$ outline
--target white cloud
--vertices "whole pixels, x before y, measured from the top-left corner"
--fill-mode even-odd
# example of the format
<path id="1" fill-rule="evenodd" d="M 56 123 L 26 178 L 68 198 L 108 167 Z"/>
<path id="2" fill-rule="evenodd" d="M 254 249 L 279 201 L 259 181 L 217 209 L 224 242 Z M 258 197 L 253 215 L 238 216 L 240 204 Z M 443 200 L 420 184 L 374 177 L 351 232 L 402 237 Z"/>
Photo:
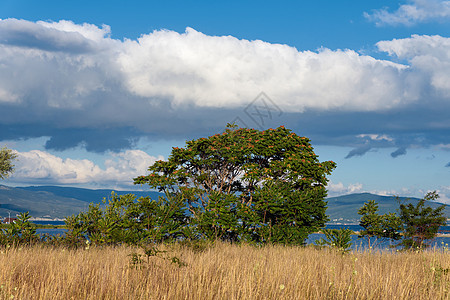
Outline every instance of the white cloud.
<path id="1" fill-rule="evenodd" d="M 328 193 L 330 197 L 343 195 L 355 193 L 359 193 L 363 192 L 363 185 L 360 183 L 353 183 L 346 186 L 341 182 L 335 183 L 331 181 L 330 180 L 327 187 Z"/>
<path id="2" fill-rule="evenodd" d="M 397 196 L 402 197 L 422 199 L 428 192 L 432 192 L 434 190 L 425 189 L 415 186 L 410 187 L 405 187 L 397 189 L 385 190 L 367 190 L 367 192 L 374 194 L 385 196 Z M 450 205 L 450 187 L 441 186 L 435 191 L 440 195 L 436 202 L 440 203 L 444 203 Z"/>
<path id="3" fill-rule="evenodd" d="M 12 103 L 17 101 L 19 97 L 16 95 L 12 94 L 8 91 L 0 88 L 0 102 L 10 102 Z"/>
<path id="4" fill-rule="evenodd" d="M 425 36 L 414 35 L 410 38 L 400 39 L 395 39 L 391 41 L 381 41 L 377 43 L 378 48 L 382 51 L 386 52 L 401 59 L 405 59 L 409 61 L 413 72 L 417 73 L 417 76 L 421 76 L 424 81 L 428 81 L 434 91 L 438 93 L 443 99 L 450 100 L 450 72 L 448 71 L 450 68 L 450 38 L 438 36 Z"/>
<path id="5" fill-rule="evenodd" d="M 439 150 L 450 151 L 450 144 L 439 144 L 434 147 L 437 147 L 435 148 Z"/>
<path id="6" fill-rule="evenodd" d="M 413 187 L 408 189 L 407 188 L 403 189 L 404 190 L 399 193 L 395 193 L 391 195 L 398 195 L 408 197 L 414 197 L 420 199 L 421 199 L 429 192 L 435 191 L 438 193 L 439 197 L 435 202 L 442 203 L 449 205 L 450 205 L 450 186 L 439 186 L 438 189 L 431 190 L 429 189 L 422 189 Z"/>
<path id="7" fill-rule="evenodd" d="M 124 188 L 132 186 L 132 179 L 137 176 L 147 174 L 147 168 L 157 160 L 163 160 L 162 156 L 157 157 L 151 156 L 144 152 L 139 150 L 128 150 L 124 152 L 113 154 L 105 161 L 105 168 L 100 167 L 90 160 L 84 159 L 72 159 L 68 158 L 64 159 L 44 151 L 37 150 L 33 150 L 28 152 L 18 152 L 18 157 L 15 163 L 15 171 L 10 179 L 11 182 L 37 184 L 61 184 L 108 187 L 117 188 Z"/>
<path id="8" fill-rule="evenodd" d="M 110 38 L 111 30 L 110 26 L 104 24 L 101 29 L 95 25 L 86 23 L 81 25 L 75 24 L 72 21 L 62 20 L 58 22 L 45 22 L 41 21 L 35 22 L 40 25 L 46 28 L 52 28 L 62 32 L 71 32 L 80 33 L 84 37 L 93 41 L 102 42 L 106 38 Z"/>
<path id="9" fill-rule="evenodd" d="M 436 200 L 439 202 L 444 203 L 450 205 L 450 186 L 441 186 L 439 190 L 437 190 L 437 194 L 438 193 L 440 197 Z"/>
<path id="10" fill-rule="evenodd" d="M 395 25 L 400 24 L 409 26 L 418 23 L 435 20 L 439 21 L 446 20 L 450 20 L 450 1 L 436 0 L 410 0 L 408 4 L 403 4 L 395 12 L 389 12 L 387 8 L 375 10 L 370 14 L 364 12 L 364 16 L 371 21 L 375 22 L 378 26 L 383 25 Z"/>
<path id="11" fill-rule="evenodd" d="M 19 103 L 39 102 L 39 110 L 63 109 L 82 110 L 93 106 L 100 109 L 114 109 L 130 118 L 138 105 L 153 109 L 168 105 L 173 109 L 190 105 L 206 108 L 242 108 L 263 90 L 267 93 L 284 112 L 301 112 L 307 109 L 361 111 L 371 111 L 384 110 L 414 103 L 418 97 L 416 91 L 420 87 L 408 66 L 359 54 L 352 50 L 331 50 L 324 48 L 317 52 L 301 51 L 289 46 L 258 41 L 240 40 L 230 36 L 208 36 L 187 27 L 185 34 L 164 30 L 144 35 L 137 40 L 118 41 L 110 38 L 110 28 L 105 25 L 101 28 L 88 24 L 78 25 L 68 21 L 35 23 L 22 20 L 9 19 L 0 21 L 0 72 L 0 90 L 5 99 Z M 446 53 L 450 49 L 448 39 L 440 37 L 441 43 L 413 37 L 423 50 L 438 50 Z M 407 39 L 381 42 L 377 45 L 381 51 L 403 55 L 392 43 L 407 43 Z M 445 81 L 434 80 L 435 88 L 445 88 Z M 415 55 L 411 60 L 414 65 L 419 64 Z M 416 54 L 408 50 L 409 55 Z"/>
<path id="12" fill-rule="evenodd" d="M 68 21 L 35 23 L 22 20 L 9 19 L 0 21 L 0 74 L 0 88 L 5 95 L 22 95 L 14 101 L 23 105 L 33 103 L 38 113 L 54 109 L 84 110 L 93 107 L 103 110 L 113 110 L 129 119 L 135 114 L 137 106 L 152 110 L 168 104 L 173 110 L 188 105 L 206 108 L 242 108 L 263 90 L 272 97 L 283 111 L 300 112 L 306 109 L 365 111 L 381 110 L 404 105 L 416 99 L 406 94 L 403 79 L 406 66 L 362 55 L 352 50 L 331 50 L 324 48 L 317 52 L 301 51 L 289 46 L 258 41 L 240 40 L 230 36 L 208 36 L 189 28 L 182 34 L 171 31 L 157 31 L 144 35 L 137 40 L 116 41 L 109 37 L 110 29 L 106 25 L 101 28 L 89 24 L 77 25 Z M 102 117 L 111 118 L 110 122 L 118 122 L 117 118 L 112 118 L 108 115 Z"/>
<path id="13" fill-rule="evenodd" d="M 401 97 L 403 93 L 398 77 L 405 66 L 360 55 L 353 50 L 336 50 L 322 49 L 318 52 L 305 51 L 301 52 L 287 45 L 271 44 L 260 41 L 239 40 L 230 36 L 218 37 L 205 35 L 188 27 L 184 34 L 168 31 L 158 31 L 143 36 L 136 41 L 125 41 L 124 52 L 119 55 L 118 62 L 125 77 L 127 89 L 142 97 L 169 99 L 174 106 L 190 104 L 200 107 L 239 107 L 245 105 L 263 90 L 273 98 L 284 111 L 299 112 L 309 108 L 329 110 L 336 109 L 368 111 L 394 107 L 408 100 Z"/>
<path id="14" fill-rule="evenodd" d="M 359 138 L 366 138 L 366 137 L 372 140 L 377 141 L 383 141 L 383 140 L 387 141 L 392 142 L 394 139 L 386 135 L 378 134 L 361 134 L 356 136 Z"/>

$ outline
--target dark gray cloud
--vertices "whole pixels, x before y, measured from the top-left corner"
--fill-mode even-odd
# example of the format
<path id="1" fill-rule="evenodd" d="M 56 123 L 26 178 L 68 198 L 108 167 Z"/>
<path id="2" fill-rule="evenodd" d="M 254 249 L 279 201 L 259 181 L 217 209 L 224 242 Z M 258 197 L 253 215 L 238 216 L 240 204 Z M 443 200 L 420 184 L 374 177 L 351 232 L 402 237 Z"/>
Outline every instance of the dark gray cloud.
<path id="1" fill-rule="evenodd" d="M 133 128 L 127 127 L 98 129 L 94 128 L 72 128 L 56 129 L 51 126 L 43 126 L 43 124 L 13 125 L 0 125 L 0 140 L 12 140 L 36 138 L 45 136 L 50 138 L 44 145 L 46 149 L 51 150 L 63 151 L 71 148 L 84 147 L 87 151 L 98 152 L 104 152 L 109 151 L 118 152 L 124 150 L 133 148 L 138 138 L 145 134 Z"/>
<path id="2" fill-rule="evenodd" d="M 45 148 L 60 151 L 79 146 L 84 146 L 87 151 L 98 152 L 104 152 L 108 151 L 119 152 L 119 151 L 133 148 L 140 134 L 131 128 L 96 129 L 75 129 L 72 128 L 63 130 L 53 133 L 50 139 L 45 143 Z"/>
<path id="3" fill-rule="evenodd" d="M 450 162 L 446 164 L 445 167 L 450 167 Z"/>
<path id="4" fill-rule="evenodd" d="M 132 148 L 136 140 L 141 137 L 147 137 L 156 142 L 166 139 L 180 139 L 196 138 L 221 132 L 226 124 L 239 118 L 249 127 L 260 128 L 261 124 L 257 124 L 245 114 L 245 107 L 238 109 L 195 108 L 189 107 L 175 109 L 163 104 L 152 109 L 146 108 L 144 103 L 133 106 L 123 106 L 121 113 L 112 113 L 115 105 L 120 106 L 112 94 L 109 105 L 98 104 L 86 110 L 61 110 L 47 111 L 45 117 L 41 116 L 23 114 L 22 122 L 31 122 L 19 124 L 0 124 L 0 140 L 6 140 L 46 136 L 51 137 L 45 146 L 49 149 L 62 150 L 81 145 L 90 151 L 99 152 Z M 350 158 L 367 153 L 370 149 L 385 148 L 398 148 L 391 156 L 399 155 L 412 146 L 429 147 L 433 145 L 446 144 L 450 139 L 450 127 L 440 126 L 436 128 L 434 125 L 437 120 L 445 120 L 446 116 L 441 116 L 432 109 L 421 108 L 421 109 L 398 112 L 381 113 L 375 112 L 316 112 L 292 113 L 285 112 L 280 116 L 265 119 L 262 128 L 276 127 L 284 125 L 300 135 L 309 137 L 314 145 L 329 145 L 355 148 L 346 157 Z M 0 119 L 7 119 L 8 112 L 18 117 L 21 113 L 5 106 L 0 105 Z M 32 104 L 29 109 L 35 109 Z"/>
<path id="5" fill-rule="evenodd" d="M 395 151 L 391 153 L 391 155 L 394 159 L 395 158 L 402 155 L 406 155 L 407 152 L 405 147 L 400 147 L 402 148 L 399 148 Z"/>
<path id="6" fill-rule="evenodd" d="M 350 151 L 345 158 L 347 159 L 356 156 L 362 156 L 368 152 L 370 149 L 371 151 L 371 146 L 369 145 L 363 145 L 363 146 L 356 148 Z"/>

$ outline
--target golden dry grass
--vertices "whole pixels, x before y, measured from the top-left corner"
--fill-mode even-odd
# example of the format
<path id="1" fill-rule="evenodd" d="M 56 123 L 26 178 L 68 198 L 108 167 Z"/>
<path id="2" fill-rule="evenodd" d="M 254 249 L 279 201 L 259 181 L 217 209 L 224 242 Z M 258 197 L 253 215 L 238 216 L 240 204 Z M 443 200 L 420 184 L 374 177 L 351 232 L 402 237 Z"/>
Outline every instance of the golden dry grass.
<path id="1" fill-rule="evenodd" d="M 195 252 L 188 248 L 172 247 L 166 256 L 177 256 L 188 265 L 180 267 L 167 260 L 151 257 L 149 264 L 143 263 L 141 268 L 130 268 L 130 253 L 140 250 L 123 247 L 93 248 L 76 250 L 36 247 L 3 250 L 0 256 L 0 299 L 7 299 L 281 299 L 449 299 L 450 279 L 450 253 L 443 251 L 429 251 L 421 253 L 379 253 L 355 252 L 344 255 L 329 251 L 310 248 L 273 246 L 258 248 L 246 245 L 219 244 L 202 252 Z"/>

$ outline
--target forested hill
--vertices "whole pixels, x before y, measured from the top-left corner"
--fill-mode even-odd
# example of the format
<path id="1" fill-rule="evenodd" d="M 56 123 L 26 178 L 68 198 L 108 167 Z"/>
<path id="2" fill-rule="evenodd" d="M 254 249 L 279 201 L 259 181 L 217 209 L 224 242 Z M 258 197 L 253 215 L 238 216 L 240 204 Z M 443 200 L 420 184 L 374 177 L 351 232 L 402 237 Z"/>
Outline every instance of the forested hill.
<path id="1" fill-rule="evenodd" d="M 112 190 L 108 189 L 97 189 L 99 190 L 69 187 L 45 186 L 11 187 L 0 185 L 0 219 L 7 217 L 9 212 L 14 217 L 17 213 L 29 211 L 32 217 L 39 217 L 62 218 L 87 210 L 89 203 L 101 203 L 104 198 L 108 199 L 111 195 Z M 149 196 L 155 200 L 161 193 L 150 191 L 145 192 L 135 191 L 115 191 L 117 194 L 122 195 L 130 193 L 134 194 L 138 197 L 145 196 Z"/>
<path id="2" fill-rule="evenodd" d="M 380 214 L 384 214 L 390 212 L 396 213 L 399 206 L 399 200 L 402 203 L 409 203 L 417 204 L 418 198 L 413 198 L 401 197 L 398 199 L 394 196 L 384 196 L 368 193 L 359 193 L 355 194 L 352 194 L 335 197 L 331 197 L 326 199 L 328 203 L 327 215 L 328 215 L 331 223 L 346 223 L 350 222 L 355 223 L 359 222 L 360 217 L 357 213 L 358 209 L 366 202 L 370 200 L 375 200 L 378 204 Z M 425 204 L 435 208 L 443 204 L 436 202 L 428 202 Z M 450 206 L 446 204 L 445 213 L 446 218 L 450 218 Z"/>
<path id="3" fill-rule="evenodd" d="M 101 203 L 104 198 L 108 199 L 111 194 L 113 190 L 109 189 L 89 189 L 68 187 L 50 186 L 32 186 L 28 187 L 23 187 L 17 188 L 28 191 L 37 192 L 46 192 L 62 197 L 75 199 L 87 202 Z M 152 191 L 118 191 L 114 190 L 114 192 L 120 195 L 124 195 L 130 193 L 135 195 L 139 198 L 149 196 L 154 199 L 164 194 Z"/>
<path id="4" fill-rule="evenodd" d="M 9 211 L 12 217 L 21 212 L 29 211 L 31 216 L 38 217 L 62 218 L 86 210 L 90 202 L 101 203 L 104 198 L 108 199 L 111 194 L 112 190 L 106 189 L 90 189 L 67 187 L 47 186 L 11 187 L 0 185 L 0 218 L 7 217 Z M 380 213 L 395 212 L 398 207 L 398 202 L 396 198 L 391 196 L 383 196 L 367 193 L 352 194 L 336 197 L 331 197 L 327 199 L 328 203 L 327 215 L 329 215 L 330 222 L 339 223 L 357 223 L 360 217 L 356 211 L 369 200 L 374 200 L 379 203 Z M 121 195 L 131 193 L 138 197 L 149 196 L 154 199 L 163 194 L 152 191 L 115 191 Z M 446 207 L 446 217 L 450 219 L 450 207 Z M 431 203 L 432 207 L 437 207 L 439 203 Z M 411 202 L 415 203 L 419 199 L 412 198 Z M 407 198 L 400 198 L 403 202 Z"/>

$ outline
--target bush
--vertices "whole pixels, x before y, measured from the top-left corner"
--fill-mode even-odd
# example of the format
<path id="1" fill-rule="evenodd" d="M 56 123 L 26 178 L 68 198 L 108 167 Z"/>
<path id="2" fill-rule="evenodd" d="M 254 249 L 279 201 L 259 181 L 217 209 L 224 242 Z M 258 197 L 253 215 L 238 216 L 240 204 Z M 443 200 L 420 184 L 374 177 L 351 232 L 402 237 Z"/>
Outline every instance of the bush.
<path id="1" fill-rule="evenodd" d="M 1 229 L 0 240 L 3 245 L 17 246 L 22 245 L 33 245 L 39 241 L 39 237 L 36 231 L 36 225 L 30 222 L 29 220 L 32 216 L 29 216 L 29 212 L 19 214 L 16 221 L 10 223 L 6 229 Z"/>

